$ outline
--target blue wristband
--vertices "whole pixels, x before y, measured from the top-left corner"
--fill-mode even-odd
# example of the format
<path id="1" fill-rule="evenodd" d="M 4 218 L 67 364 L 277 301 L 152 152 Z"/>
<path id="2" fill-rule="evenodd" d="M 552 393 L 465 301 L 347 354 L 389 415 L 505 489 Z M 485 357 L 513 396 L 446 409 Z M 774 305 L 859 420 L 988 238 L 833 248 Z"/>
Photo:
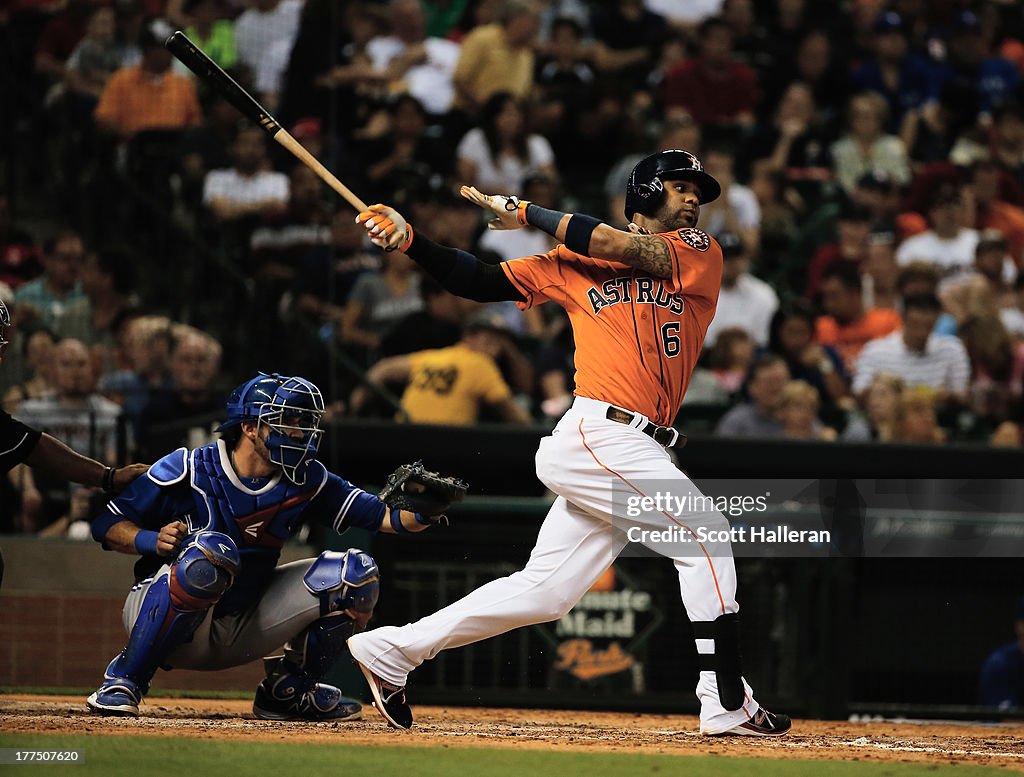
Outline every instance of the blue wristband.
<path id="1" fill-rule="evenodd" d="M 577 254 L 584 256 L 589 256 L 591 236 L 596 229 L 602 222 L 593 217 L 575 213 L 570 219 L 567 225 L 564 244 L 570 250 Z"/>
<path id="2" fill-rule="evenodd" d="M 529 203 L 526 208 L 526 221 L 531 225 L 553 236 L 555 236 L 561 220 L 565 213 L 548 209 Z"/>
<path id="3" fill-rule="evenodd" d="M 410 530 L 403 525 L 401 518 L 401 508 L 390 508 L 390 523 L 393 530 L 397 533 L 409 533 Z"/>
<path id="4" fill-rule="evenodd" d="M 135 535 L 134 542 L 136 550 L 139 554 L 146 555 L 157 555 L 158 532 L 149 530 L 141 530 Z"/>
<path id="5" fill-rule="evenodd" d="M 423 516 L 418 512 L 414 514 L 416 522 L 422 525 L 431 526 L 435 524 L 436 522 L 431 521 Z"/>

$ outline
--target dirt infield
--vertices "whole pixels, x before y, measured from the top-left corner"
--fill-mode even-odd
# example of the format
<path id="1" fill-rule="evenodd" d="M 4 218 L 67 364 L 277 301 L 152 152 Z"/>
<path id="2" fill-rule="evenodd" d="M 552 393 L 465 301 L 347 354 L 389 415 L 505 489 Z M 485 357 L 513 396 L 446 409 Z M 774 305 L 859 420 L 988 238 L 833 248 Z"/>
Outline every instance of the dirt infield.
<path id="1" fill-rule="evenodd" d="M 738 737 L 710 738 L 698 736 L 696 718 L 660 715 L 499 709 L 418 707 L 416 725 L 412 733 L 389 730 L 370 707 L 363 720 L 343 723 L 306 724 L 259 721 L 252 716 L 249 702 L 150 698 L 138 719 L 104 718 L 89 714 L 81 697 L 7 695 L 0 697 L 0 732 L 12 734 L 170 735 L 217 739 L 332 743 L 344 738 L 345 743 L 457 747 L 488 747 L 631 752 L 688 755 L 725 755 L 753 757 L 946 763 L 970 763 L 1024 772 L 1024 724 L 977 725 L 942 722 L 903 723 L 887 722 L 866 723 L 797 721 L 792 735 L 778 740 L 752 740 Z"/>

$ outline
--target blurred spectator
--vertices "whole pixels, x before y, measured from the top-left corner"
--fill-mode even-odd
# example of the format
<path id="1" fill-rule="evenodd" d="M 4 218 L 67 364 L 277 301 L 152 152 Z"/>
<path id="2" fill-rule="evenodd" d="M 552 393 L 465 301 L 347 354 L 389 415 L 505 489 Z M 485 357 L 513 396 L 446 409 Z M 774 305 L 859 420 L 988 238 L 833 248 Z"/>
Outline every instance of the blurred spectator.
<path id="1" fill-rule="evenodd" d="M 560 418 L 572 404 L 575 384 L 575 349 L 573 333 L 567 317 L 561 316 L 553 323 L 553 335 L 541 348 L 535 359 L 539 396 L 539 403 L 540 410 L 546 420 L 552 422 Z"/>
<path id="2" fill-rule="evenodd" d="M 914 170 L 930 163 L 940 163 L 955 157 L 966 149 L 973 149 L 974 145 L 968 136 L 974 125 L 974 105 L 976 96 L 974 91 L 951 82 L 942 87 L 937 100 L 928 103 L 918 109 L 911 109 L 906 114 L 900 133 Z"/>
<path id="3" fill-rule="evenodd" d="M 965 188 L 965 193 L 970 195 L 972 201 L 965 203 L 967 212 L 973 205 L 974 213 L 974 228 L 978 230 L 995 230 L 1002 234 L 1014 263 L 1019 267 L 1024 267 L 1024 209 L 1004 200 L 1000 195 L 1000 170 L 998 165 L 990 159 L 981 159 L 971 167 L 970 186 Z M 1016 268 L 1010 265 L 1006 268 L 1012 275 L 1007 279 L 1012 281 L 1016 274 Z"/>
<path id="4" fill-rule="evenodd" d="M 815 318 L 810 308 L 802 303 L 794 303 L 777 311 L 771 321 L 768 351 L 784 359 L 791 377 L 812 386 L 819 394 L 823 402 L 834 404 L 850 395 L 849 376 L 838 353 L 833 347 L 821 345 L 813 341 Z"/>
<path id="5" fill-rule="evenodd" d="M 734 50 L 738 59 L 752 67 L 758 73 L 770 68 L 774 64 L 768 44 L 768 31 L 756 15 L 753 0 L 724 0 L 720 16 L 729 26 L 733 32 Z"/>
<path id="6" fill-rule="evenodd" d="M 239 130 L 233 146 L 234 164 L 232 168 L 211 171 L 206 175 L 203 188 L 203 203 L 219 221 L 229 221 L 248 216 L 270 216 L 285 212 L 289 197 L 289 179 L 284 174 L 268 170 L 269 164 L 267 156 L 265 135 L 258 127 L 244 126 Z"/>
<path id="7" fill-rule="evenodd" d="M 871 214 L 868 210 L 848 200 L 841 205 L 836 221 L 837 241 L 820 246 L 812 258 L 808 270 L 805 296 L 809 299 L 817 299 L 822 290 L 823 278 L 828 269 L 838 264 L 848 264 L 859 271 L 867 258 L 868 252 Z"/>
<path id="8" fill-rule="evenodd" d="M 160 424 L 217 412 L 223 410 L 223 396 L 213 388 L 220 366 L 222 347 L 214 338 L 205 333 L 190 328 L 176 335 L 169 362 L 171 380 L 170 387 L 155 391 L 141 413 L 137 434 L 138 454 L 143 460 L 154 461 L 164 452 L 175 445 L 187 442 L 177 437 L 165 440 L 153 430 Z"/>
<path id="9" fill-rule="evenodd" d="M 731 437 L 780 437 L 784 428 L 777 415 L 782 392 L 791 377 L 784 361 L 781 357 L 769 354 L 757 358 L 751 366 L 747 386 L 750 400 L 734 407 L 722 417 L 715 432 L 718 436 Z"/>
<path id="10" fill-rule="evenodd" d="M 239 59 L 236 43 L 234 25 L 229 18 L 223 0 L 185 0 L 184 11 L 190 21 L 185 30 L 191 40 L 222 68 L 226 70 L 234 67 Z"/>
<path id="11" fill-rule="evenodd" d="M 513 399 L 511 390 L 503 378 L 495 363 L 506 349 L 515 347 L 506 330 L 495 326 L 487 319 L 479 319 L 468 324 L 460 342 L 448 348 L 426 351 L 384 359 L 373 366 L 366 377 L 373 383 L 409 383 L 400 402 L 409 422 L 460 425 L 470 425 L 477 422 L 481 405 L 491 405 L 508 423 L 527 423 L 530 417 Z M 352 395 L 352 411 L 358 413 L 365 403 L 368 395 L 366 387 L 361 387 Z"/>
<path id="12" fill-rule="evenodd" d="M 839 354 L 848 373 L 855 373 L 859 355 L 868 342 L 899 330 L 902 319 L 897 311 L 874 308 L 865 310 L 860 272 L 852 264 L 843 262 L 834 265 L 824 272 L 822 286 L 822 306 L 825 312 L 815 322 L 815 341 L 821 345 L 833 347 Z"/>
<path id="13" fill-rule="evenodd" d="M 393 201 L 397 193 L 409 186 L 410 181 L 420 180 L 435 175 L 448 179 L 453 168 L 454 156 L 450 147 L 440 139 L 428 135 L 427 118 L 423 105 L 413 96 L 403 93 L 388 106 L 389 130 L 386 134 L 360 143 L 354 162 L 367 180 L 369 195 L 383 202 Z"/>
<path id="14" fill-rule="evenodd" d="M 726 402 L 730 396 L 737 395 L 750 370 L 755 355 L 756 343 L 747 331 L 740 327 L 733 326 L 722 329 L 716 338 L 715 345 L 710 349 L 708 359 L 708 369 L 717 383 Z"/>
<path id="15" fill-rule="evenodd" d="M 713 346 L 719 333 L 730 326 L 744 329 L 759 346 L 767 344 L 769 336 L 769 325 L 779 304 L 778 296 L 770 285 L 750 274 L 750 249 L 740 236 L 730 231 L 717 234 L 717 239 L 722 248 L 723 260 L 722 284 L 716 312 L 705 337 L 705 346 Z"/>
<path id="16" fill-rule="evenodd" d="M 757 97 L 757 80 L 754 71 L 736 58 L 733 52 L 733 31 L 723 19 L 713 18 L 702 23 L 698 36 L 700 54 L 678 65 L 666 74 L 663 88 L 665 105 L 669 107 L 678 105 L 687 108 L 700 125 L 725 125 L 737 124 L 747 128 L 753 124 Z"/>
<path id="17" fill-rule="evenodd" d="M 201 124 L 186 130 L 181 135 L 177 155 L 180 160 L 180 170 L 183 180 L 183 196 L 189 203 L 201 201 L 203 183 L 209 171 L 230 167 L 232 163 L 232 150 L 239 126 L 239 115 L 237 109 L 224 99 L 215 95 L 208 103 Z"/>
<path id="18" fill-rule="evenodd" d="M 867 388 L 863 396 L 864 413 L 851 419 L 841 435 L 841 440 L 845 442 L 890 442 L 895 438 L 898 409 L 905 385 L 901 378 L 885 373 L 878 373 Z"/>
<path id="19" fill-rule="evenodd" d="M 534 0 L 502 0 L 497 23 L 480 26 L 470 32 L 462 42 L 460 55 L 454 75 L 456 92 L 455 107 L 474 114 L 494 95 L 501 92 L 507 92 L 521 99 L 527 98 L 532 90 L 534 78 L 534 57 L 532 48 L 535 43 L 539 29 L 539 16 L 538 7 Z"/>
<path id="20" fill-rule="evenodd" d="M 989 437 L 989 443 L 992 447 L 1009 448 L 1016 448 L 1024 445 L 1024 428 L 1019 423 L 1006 421 L 999 425 L 996 429 Z"/>
<path id="21" fill-rule="evenodd" d="M 909 53 L 908 31 L 901 16 L 893 11 L 885 11 L 879 14 L 874 24 L 873 55 L 853 73 L 853 83 L 858 90 L 877 93 L 886 100 L 888 107 L 888 123 L 885 131 L 895 134 L 899 131 L 906 113 L 918 109 L 938 97 L 933 69 L 925 60 Z"/>
<path id="22" fill-rule="evenodd" d="M 374 37 L 367 46 L 367 52 L 374 68 L 385 73 L 394 90 L 406 91 L 419 101 L 427 112 L 437 115 L 447 113 L 453 105 L 455 92 L 453 77 L 460 53 L 459 44 L 439 37 L 428 37 L 426 30 L 426 14 L 421 0 L 389 0 L 387 17 L 391 24 L 390 34 Z"/>
<path id="23" fill-rule="evenodd" d="M 1017 338 L 1024 339 L 1024 273 L 1020 273 L 1014 286 L 1014 306 L 1003 308 L 999 311 L 1001 319 L 1008 330 Z"/>
<path id="24" fill-rule="evenodd" d="M 911 297 L 926 296 L 937 296 L 941 277 L 935 267 L 923 262 L 914 262 L 900 269 L 897 279 L 897 285 L 898 309 L 903 310 L 903 301 Z M 937 334 L 956 335 L 959 318 L 944 309 L 934 329 Z M 964 308 L 964 318 L 971 312 L 976 311 L 976 303 L 973 299 Z"/>
<path id="25" fill-rule="evenodd" d="M 725 0 L 689 0 L 683 4 L 675 0 L 643 0 L 642 5 L 650 12 L 663 16 L 668 22 L 681 28 L 689 30 L 697 26 L 706 20 L 721 13 Z"/>
<path id="26" fill-rule="evenodd" d="M 836 431 L 821 424 L 817 417 L 820 407 L 819 394 L 813 387 L 801 380 L 792 380 L 784 386 L 779 398 L 777 412 L 782 428 L 781 437 L 788 439 L 815 440 L 830 441 L 836 439 Z"/>
<path id="27" fill-rule="evenodd" d="M 1009 172 L 1013 177 L 1019 188 L 1024 188 L 1024 105 L 1016 99 L 1008 99 L 994 110 L 994 123 L 991 138 L 991 146 L 993 158 L 1003 170 Z"/>
<path id="28" fill-rule="evenodd" d="M 763 171 L 780 174 L 805 203 L 812 203 L 825 193 L 825 187 L 832 177 L 831 161 L 827 139 L 817 120 L 813 93 L 805 83 L 795 81 L 787 86 L 774 113 L 771 125 L 762 124 L 758 126 L 749 146 L 749 159 L 765 159 Z"/>
<path id="29" fill-rule="evenodd" d="M 275 303 L 287 285 L 292 283 L 305 257 L 317 247 L 327 246 L 330 241 L 329 214 L 320 197 L 321 181 L 312 170 L 304 165 L 295 165 L 289 177 L 287 208 L 281 212 L 270 211 L 264 215 L 262 221 L 251 233 L 249 242 L 251 275 L 262 285 L 275 290 L 273 297 Z"/>
<path id="30" fill-rule="evenodd" d="M 33 327 L 21 327 L 19 333 L 24 369 L 24 379 L 9 389 L 4 396 L 2 404 L 4 410 L 11 412 L 22 402 L 43 397 L 53 390 L 53 373 L 54 363 L 53 354 L 57 339 L 53 332 L 41 326 Z"/>
<path id="31" fill-rule="evenodd" d="M 858 205 L 867 209 L 871 218 L 871 231 L 875 233 L 888 232 L 898 241 L 927 229 L 927 221 L 915 212 L 901 212 L 901 199 L 899 187 L 889 174 L 882 170 L 872 170 L 861 176 L 851 194 L 851 199 Z"/>
<path id="32" fill-rule="evenodd" d="M 570 117 L 587 102 L 595 84 L 595 72 L 583 46 L 584 31 L 579 21 L 570 17 L 559 17 L 551 25 L 549 45 L 550 56 L 540 63 L 536 75 L 537 87 L 543 102 L 560 107 Z"/>
<path id="33" fill-rule="evenodd" d="M 480 125 L 466 133 L 456 148 L 456 176 L 458 180 L 470 183 L 483 191 L 521 192 L 526 178 L 532 174 L 541 174 L 557 178 L 554 155 L 550 145 L 544 137 L 528 132 L 522 102 L 508 93 L 496 93 L 487 99 L 480 113 Z"/>
<path id="34" fill-rule="evenodd" d="M 170 388 L 169 357 L 172 345 L 171 322 L 163 316 L 150 315 L 132 319 L 123 329 L 121 336 L 129 367 L 102 376 L 99 383 L 100 390 L 108 397 L 122 406 L 127 418 L 135 424 L 155 391 Z"/>
<path id="35" fill-rule="evenodd" d="M 705 168 L 720 184 L 722 193 L 717 200 L 701 207 L 701 221 L 703 229 L 713 235 L 727 231 L 738 235 L 749 250 L 755 252 L 760 243 L 760 228 L 761 214 L 756 195 L 749 188 L 735 181 L 735 155 L 731 149 L 723 145 L 716 145 L 704 149 L 702 155 Z"/>
<path id="36" fill-rule="evenodd" d="M 993 109 L 1012 95 L 1020 81 L 1020 74 L 1010 62 L 990 55 L 978 16 L 970 10 L 963 10 L 954 21 L 949 39 L 948 60 L 944 65 L 940 76 L 945 82 L 949 80 L 975 90 L 977 97 L 977 112 L 989 118 Z"/>
<path id="37" fill-rule="evenodd" d="M 116 20 L 114 10 L 110 7 L 97 7 L 90 16 L 85 35 L 70 56 L 66 64 L 66 77 L 68 86 L 71 92 L 83 98 L 88 105 L 95 106 L 106 84 L 116 71 L 126 64 L 126 51 L 116 38 Z"/>
<path id="38" fill-rule="evenodd" d="M 95 121 L 100 129 L 121 139 L 128 139 L 145 130 L 182 130 L 200 123 L 202 115 L 196 92 L 194 80 L 171 71 L 172 56 L 153 31 L 146 29 L 140 34 L 139 45 L 143 55 L 139 64 L 119 69 L 107 82 L 100 96 L 94 115 Z"/>
<path id="39" fill-rule="evenodd" d="M 895 240 L 892 232 L 874 232 L 868 236 L 866 257 L 859 267 L 862 274 L 862 287 L 864 295 L 865 306 L 869 308 L 878 308 L 899 309 L 901 296 L 898 292 L 898 279 L 901 271 L 895 259 Z"/>
<path id="40" fill-rule="evenodd" d="M 992 652 L 986 659 L 982 668 L 979 680 L 979 704 L 1004 710 L 1018 709 L 1024 706 L 1024 597 L 1017 604 L 1013 626 L 1016 639 Z"/>
<path id="41" fill-rule="evenodd" d="M 84 298 L 79 279 L 80 267 L 84 257 L 84 247 L 79 233 L 69 230 L 61 230 L 46 241 L 40 259 L 44 273 L 34 280 L 24 284 L 16 291 L 15 296 L 19 319 L 23 323 L 35 320 L 56 331 L 71 304 Z"/>
<path id="42" fill-rule="evenodd" d="M 377 348 L 384 334 L 395 324 L 407 315 L 423 309 L 423 301 L 420 291 L 420 276 L 411 260 L 398 251 L 384 254 L 384 263 L 382 272 L 369 272 L 361 274 L 355 282 L 341 315 L 338 331 L 342 344 L 366 351 Z"/>
<path id="43" fill-rule="evenodd" d="M 996 230 L 986 230 L 980 233 L 975 255 L 973 271 L 956 281 L 945 284 L 941 296 L 944 308 L 960 322 L 975 316 L 981 315 L 1017 305 L 1012 283 L 1017 279 L 1017 269 L 1008 254 L 1008 244 L 1002 233 Z"/>
<path id="44" fill-rule="evenodd" d="M 874 170 L 884 170 L 900 186 L 911 180 L 906 151 L 899 137 L 884 132 L 887 120 L 888 109 L 884 99 L 879 94 L 865 93 L 853 97 L 849 102 L 846 134 L 831 146 L 831 154 L 834 161 L 836 180 L 848 194 L 864 174 Z"/>
<path id="45" fill-rule="evenodd" d="M 538 254 L 545 254 L 557 245 L 557 240 L 530 225 L 517 230 L 486 230 L 479 240 L 479 246 L 496 254 L 503 261 Z M 560 204 L 560 193 L 557 179 L 544 175 L 532 175 L 525 180 L 519 196 L 523 199 L 539 206 L 551 209 L 558 209 Z"/>
<path id="46" fill-rule="evenodd" d="M 61 81 L 64 76 L 65 64 L 85 34 L 88 21 L 93 9 L 92 0 L 67 0 L 63 7 L 56 11 L 44 27 L 36 44 L 34 65 L 36 71 L 51 81 Z"/>
<path id="47" fill-rule="evenodd" d="M 966 321 L 960 328 L 960 335 L 971 363 L 970 408 L 976 416 L 994 427 L 1005 421 L 1021 417 L 1022 401 L 1024 394 L 1024 341 L 1015 340 L 1010 334 L 995 313 L 991 312 Z"/>
<path id="48" fill-rule="evenodd" d="M 592 15 L 592 28 L 594 43 L 592 50 L 595 65 L 604 77 L 617 77 L 623 82 L 639 82 L 647 76 L 669 34 L 663 12 L 646 7 L 643 0 L 611 0 L 595 6 Z"/>
<path id="49" fill-rule="evenodd" d="M 818 122 L 828 136 L 836 131 L 844 102 L 850 94 L 847 63 L 839 64 L 833 50 L 830 34 L 822 29 L 810 29 L 805 31 L 794 48 L 781 50 L 779 65 L 764 74 L 766 82 L 761 86 L 764 95 L 763 106 L 777 106 L 788 85 L 795 81 L 805 83 L 812 92 L 817 110 Z"/>
<path id="50" fill-rule="evenodd" d="M 115 463 L 117 447 L 117 422 L 122 408 L 95 392 L 95 376 L 86 346 L 78 340 L 66 339 L 59 342 L 54 349 L 54 391 L 42 398 L 25 400 L 17 409 L 16 416 L 26 424 L 50 434 L 83 456 L 88 456 L 109 465 Z M 12 481 L 21 492 L 26 531 L 37 531 L 56 520 L 69 509 L 71 494 L 67 481 L 51 480 L 23 465 L 11 471 Z"/>
<path id="51" fill-rule="evenodd" d="M 38 250 L 32 236 L 14 222 L 11 210 L 10 200 L 7 194 L 0 190 L 0 282 L 15 290 L 39 274 L 41 269 L 38 259 Z"/>
<path id="52" fill-rule="evenodd" d="M 382 266 L 380 255 L 374 251 L 368 251 L 364 244 L 365 232 L 354 220 L 346 205 L 336 211 L 330 223 L 328 244 L 312 250 L 303 258 L 300 271 L 296 274 L 293 289 L 295 310 L 312 317 L 318 324 L 328 324 L 335 328 L 342 320 L 345 306 L 358 279 L 367 272 L 375 276 Z"/>
<path id="53" fill-rule="evenodd" d="M 433 278 L 423 278 L 421 292 L 424 302 L 424 309 L 407 315 L 392 326 L 380 342 L 379 352 L 382 357 L 399 355 L 452 346 L 459 341 L 462 331 L 461 322 L 464 317 L 466 306 L 465 301 L 444 290 Z"/>
<path id="54" fill-rule="evenodd" d="M 427 19 L 426 26 L 427 35 L 434 37 L 445 38 L 451 37 L 456 30 L 462 17 L 466 14 L 469 6 L 473 5 L 472 0 L 422 0 Z"/>
<path id="55" fill-rule="evenodd" d="M 303 0 L 252 0 L 250 7 L 234 20 L 234 33 L 239 61 L 249 69 L 253 76 L 255 88 L 268 108 L 274 109 L 281 86 L 281 78 L 288 65 L 290 54 L 299 29 L 300 18 L 303 8 Z"/>
<path id="56" fill-rule="evenodd" d="M 946 434 L 938 424 L 936 413 L 936 404 L 933 392 L 923 385 L 905 391 L 898 401 L 896 412 L 894 442 L 909 444 L 943 444 L 946 440 Z"/>
<path id="57" fill-rule="evenodd" d="M 63 337 L 75 337 L 90 347 L 98 376 L 114 368 L 114 328 L 128 311 L 137 308 L 139 301 L 135 293 L 135 268 L 138 263 L 138 256 L 125 247 L 107 247 L 100 250 L 87 252 L 79 274 L 80 282 L 84 297 L 69 304 L 66 312 L 59 323 L 57 334 Z"/>
<path id="58" fill-rule="evenodd" d="M 915 296 L 905 300 L 902 329 L 891 334 L 876 339 L 864 346 L 856 365 L 853 389 L 856 394 L 861 395 L 879 373 L 887 373 L 900 377 L 909 388 L 924 386 L 935 392 L 937 403 L 961 405 L 966 403 L 970 368 L 967 352 L 960 340 L 953 336 L 935 334 L 933 330 L 941 312 L 941 303 L 933 296 Z"/>
<path id="59" fill-rule="evenodd" d="M 939 187 L 930 198 L 929 216 L 930 228 L 926 231 L 906 239 L 897 250 L 896 259 L 901 266 L 917 261 L 931 264 L 939 270 L 944 282 L 960 277 L 969 272 L 974 263 L 975 253 L 979 235 L 976 230 L 962 227 L 963 201 L 958 190 L 951 183 Z"/>

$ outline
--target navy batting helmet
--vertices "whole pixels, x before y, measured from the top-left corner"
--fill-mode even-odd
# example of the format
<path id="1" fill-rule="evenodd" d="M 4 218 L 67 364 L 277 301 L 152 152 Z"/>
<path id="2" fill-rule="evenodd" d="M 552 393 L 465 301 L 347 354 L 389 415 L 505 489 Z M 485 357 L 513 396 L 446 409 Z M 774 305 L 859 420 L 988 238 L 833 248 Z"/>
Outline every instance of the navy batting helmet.
<path id="1" fill-rule="evenodd" d="M 713 177 L 704 171 L 702 164 L 696 156 L 685 150 L 672 149 L 653 154 L 640 161 L 634 168 L 627 182 L 625 205 L 625 217 L 630 222 L 634 214 L 638 212 L 645 215 L 652 215 L 661 202 L 665 180 L 687 180 L 697 184 L 700 190 L 699 204 L 708 203 L 718 198 L 721 192 L 721 187 Z"/>

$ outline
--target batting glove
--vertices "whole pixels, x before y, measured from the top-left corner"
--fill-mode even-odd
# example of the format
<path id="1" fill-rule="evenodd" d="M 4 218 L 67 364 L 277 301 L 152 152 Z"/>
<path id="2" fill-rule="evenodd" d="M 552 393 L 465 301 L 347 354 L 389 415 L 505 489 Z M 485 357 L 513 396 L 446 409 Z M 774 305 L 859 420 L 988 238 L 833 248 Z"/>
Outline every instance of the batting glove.
<path id="1" fill-rule="evenodd" d="M 514 230 L 527 225 L 526 216 L 526 209 L 529 203 L 513 195 L 487 195 L 482 193 L 473 186 L 461 186 L 460 191 L 461 196 L 479 207 L 492 212 L 496 217 L 488 223 L 488 228 L 495 230 Z"/>
<path id="2" fill-rule="evenodd" d="M 359 213 L 355 220 L 366 228 L 372 243 L 387 251 L 399 250 L 404 253 L 412 242 L 413 236 L 413 229 L 399 212 L 388 206 L 380 204 L 371 205 L 366 211 Z"/>

